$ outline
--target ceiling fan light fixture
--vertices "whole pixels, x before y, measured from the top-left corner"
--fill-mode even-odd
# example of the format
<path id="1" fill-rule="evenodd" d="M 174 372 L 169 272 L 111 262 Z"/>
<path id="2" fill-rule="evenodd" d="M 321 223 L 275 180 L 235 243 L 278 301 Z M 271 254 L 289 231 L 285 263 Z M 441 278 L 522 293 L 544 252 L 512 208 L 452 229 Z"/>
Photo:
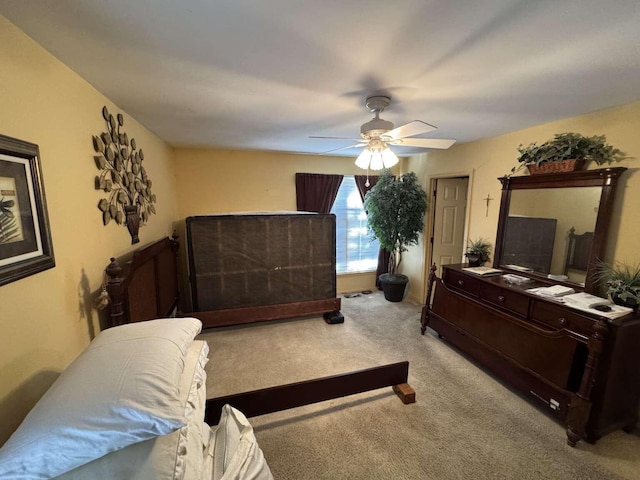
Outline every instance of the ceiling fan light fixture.
<path id="1" fill-rule="evenodd" d="M 384 167 L 388 169 L 396 165 L 399 161 L 398 157 L 395 154 L 389 147 L 386 147 L 382 152 L 382 159 Z"/>
<path id="2" fill-rule="evenodd" d="M 399 160 L 395 153 L 389 149 L 387 145 L 382 142 L 372 142 L 372 145 L 364 148 L 360 155 L 356 159 L 355 164 L 360 168 L 369 170 L 380 170 L 384 168 L 390 168 L 397 164 Z"/>
<path id="3" fill-rule="evenodd" d="M 384 166 L 383 162 L 382 153 L 381 151 L 373 151 L 372 153 L 371 151 L 371 156 L 369 168 L 372 170 L 380 170 L 385 167 Z"/>
<path id="4" fill-rule="evenodd" d="M 355 162 L 355 165 L 362 169 L 368 169 L 371 161 L 371 152 L 368 147 L 365 147 L 361 153 L 360 153 Z"/>

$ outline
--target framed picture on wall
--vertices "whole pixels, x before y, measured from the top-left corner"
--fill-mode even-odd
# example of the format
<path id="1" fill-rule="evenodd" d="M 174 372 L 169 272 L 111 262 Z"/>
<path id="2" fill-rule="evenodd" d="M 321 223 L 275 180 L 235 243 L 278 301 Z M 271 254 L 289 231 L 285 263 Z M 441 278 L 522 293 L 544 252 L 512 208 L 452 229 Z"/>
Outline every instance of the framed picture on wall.
<path id="1" fill-rule="evenodd" d="M 40 164 L 40 158 L 38 145 L 2 135 L 0 135 L 0 286 L 56 266 L 55 265 Z"/>

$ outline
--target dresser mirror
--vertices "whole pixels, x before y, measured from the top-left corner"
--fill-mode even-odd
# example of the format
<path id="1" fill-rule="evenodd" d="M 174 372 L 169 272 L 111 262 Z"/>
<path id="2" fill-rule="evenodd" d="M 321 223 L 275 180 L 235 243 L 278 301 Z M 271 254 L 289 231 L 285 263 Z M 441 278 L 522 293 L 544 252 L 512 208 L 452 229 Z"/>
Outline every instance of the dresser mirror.
<path id="1" fill-rule="evenodd" d="M 627 168 L 610 168 L 572 172 L 499 178 L 502 184 L 501 203 L 493 266 L 512 273 L 545 279 L 555 283 L 571 285 L 591 293 L 595 290 L 594 280 L 595 266 L 604 253 L 617 179 Z"/>

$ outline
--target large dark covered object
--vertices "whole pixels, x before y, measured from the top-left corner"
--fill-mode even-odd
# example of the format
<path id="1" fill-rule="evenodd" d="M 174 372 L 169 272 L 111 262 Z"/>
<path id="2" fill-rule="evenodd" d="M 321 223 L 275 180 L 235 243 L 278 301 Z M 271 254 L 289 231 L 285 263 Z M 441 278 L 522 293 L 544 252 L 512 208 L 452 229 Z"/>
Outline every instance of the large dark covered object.
<path id="1" fill-rule="evenodd" d="M 335 216 L 331 214 L 311 214 L 288 213 L 284 214 L 243 214 L 187 217 L 186 227 L 191 297 L 194 312 L 207 312 L 215 325 L 220 325 L 287 317 L 339 310 L 339 301 L 336 297 Z M 307 304 L 302 309 L 299 304 Z"/>
<path id="2" fill-rule="evenodd" d="M 514 216 L 507 216 L 504 244 L 501 263 L 529 268 L 534 271 L 546 274 L 550 273 L 557 220 L 553 218 L 538 218 Z"/>

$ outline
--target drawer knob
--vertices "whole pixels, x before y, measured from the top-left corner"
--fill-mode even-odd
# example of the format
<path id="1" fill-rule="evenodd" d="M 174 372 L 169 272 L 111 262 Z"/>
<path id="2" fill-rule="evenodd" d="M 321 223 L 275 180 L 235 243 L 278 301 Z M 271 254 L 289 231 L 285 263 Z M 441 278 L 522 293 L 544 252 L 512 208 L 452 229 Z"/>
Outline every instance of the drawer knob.
<path id="1" fill-rule="evenodd" d="M 498 296 L 497 298 L 499 302 L 503 302 L 505 301 L 505 297 L 503 296 Z"/>
<path id="2" fill-rule="evenodd" d="M 462 280 L 458 280 L 457 282 L 459 286 L 463 286 L 464 285 L 464 281 Z"/>
<path id="3" fill-rule="evenodd" d="M 560 324 L 562 325 L 566 325 L 567 321 L 566 318 L 562 317 L 561 317 L 558 319 Z"/>

